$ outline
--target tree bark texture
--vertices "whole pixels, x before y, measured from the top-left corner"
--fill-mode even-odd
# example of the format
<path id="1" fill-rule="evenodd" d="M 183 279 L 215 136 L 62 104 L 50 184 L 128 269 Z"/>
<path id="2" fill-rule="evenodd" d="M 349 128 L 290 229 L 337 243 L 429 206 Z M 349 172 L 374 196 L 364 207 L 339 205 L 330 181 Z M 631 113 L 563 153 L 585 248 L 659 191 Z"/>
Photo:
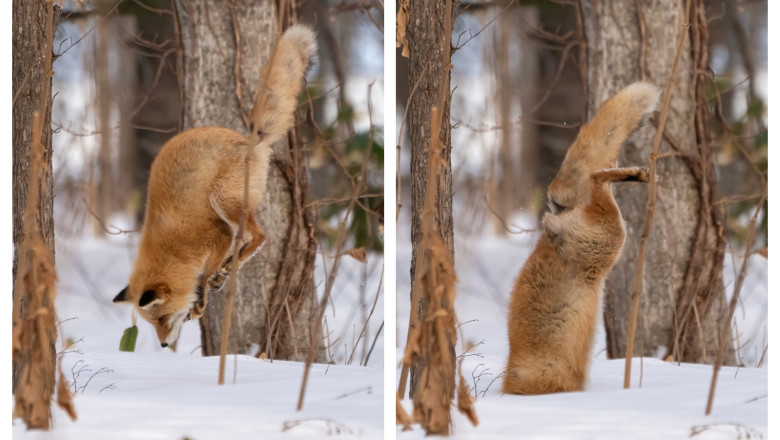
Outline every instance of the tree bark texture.
<path id="1" fill-rule="evenodd" d="M 411 143 L 411 172 L 412 262 L 416 261 L 422 236 L 421 217 L 425 196 L 426 183 L 428 179 L 428 158 L 431 135 L 431 109 L 438 105 L 438 96 L 442 75 L 442 60 L 445 55 L 442 50 L 442 40 L 445 31 L 444 26 L 445 2 L 438 0 L 412 0 L 409 7 L 409 22 L 407 30 L 410 51 L 409 64 L 409 90 L 418 85 L 410 104 L 408 120 Z M 442 156 L 445 167 L 441 169 L 442 175 L 437 186 L 434 218 L 434 222 L 453 262 L 454 260 L 454 248 L 452 206 L 451 137 L 450 112 L 450 78 L 448 74 L 444 108 L 440 109 L 442 122 L 439 136 L 443 146 Z M 421 362 L 411 365 L 410 396 L 414 394 L 421 369 Z M 425 315 L 426 304 L 421 300 L 418 319 Z M 412 292 L 415 288 L 414 262 L 411 267 Z M 452 11 L 456 10 L 455 3 Z"/>
<path id="2" fill-rule="evenodd" d="M 722 275 L 725 242 L 721 225 L 722 214 L 715 202 L 714 152 L 703 129 L 706 125 L 706 105 L 698 105 L 706 78 L 706 22 L 701 1 L 694 0 L 691 15 L 693 26 L 684 30 L 685 0 L 615 2 L 599 0 L 581 0 L 588 51 L 589 101 L 590 116 L 608 98 L 627 85 L 643 79 L 664 87 L 668 81 L 681 33 L 686 35 L 678 68 L 672 80 L 674 84 L 667 123 L 658 161 L 658 194 L 644 268 L 641 308 L 635 351 L 645 356 L 661 355 L 685 362 L 711 362 L 716 354 L 718 337 L 726 309 Z M 606 282 L 604 313 L 609 358 L 625 357 L 628 318 L 641 231 L 647 215 L 647 185 L 614 185 L 613 190 L 626 224 L 627 239 L 620 259 Z M 655 132 L 654 123 L 646 123 L 625 144 L 619 158 L 620 166 L 647 165 Z"/>
<path id="3" fill-rule="evenodd" d="M 42 115 L 42 137 L 41 142 L 45 150 L 43 160 L 44 166 L 49 169 L 41 177 L 37 210 L 38 214 L 37 220 L 39 229 L 49 252 L 54 256 L 53 187 L 51 168 L 52 149 L 51 110 L 51 94 L 42 97 L 43 89 L 51 91 L 51 79 L 48 75 L 52 64 L 46 65 L 46 3 L 41 1 L 14 0 L 12 16 L 13 29 L 12 42 L 13 46 L 12 63 L 12 88 L 13 94 L 12 115 L 13 181 L 12 185 L 13 235 L 14 250 L 12 275 L 15 283 L 23 228 L 22 218 L 26 207 L 31 177 L 29 173 L 30 167 L 30 152 L 32 137 L 33 113 L 41 109 L 41 100 L 47 101 L 46 110 Z M 13 362 L 13 388 L 15 391 L 24 360 Z M 21 301 L 21 313 L 26 309 L 27 300 L 23 297 Z M 43 88 L 44 82 L 48 82 L 49 87 Z M 55 7 L 55 17 L 59 14 Z"/>
<path id="4" fill-rule="evenodd" d="M 315 322 L 317 305 L 313 274 L 316 245 L 312 212 L 306 206 L 307 185 L 303 148 L 294 130 L 285 142 L 274 144 L 267 185 L 266 196 L 259 211 L 259 221 L 268 238 L 260 251 L 240 269 L 228 353 L 249 353 L 254 343 L 269 358 L 305 361 L 312 338 L 318 351 L 315 361 L 323 359 L 320 324 Z M 177 0 L 176 9 L 181 36 L 184 79 L 184 129 L 202 126 L 221 126 L 247 134 L 247 117 L 254 102 L 254 92 L 262 64 L 268 59 L 274 44 L 282 30 L 278 28 L 275 2 L 242 0 L 214 3 L 202 0 Z M 224 291 L 211 293 L 206 313 L 200 320 L 203 355 L 218 355 L 226 296 Z"/>

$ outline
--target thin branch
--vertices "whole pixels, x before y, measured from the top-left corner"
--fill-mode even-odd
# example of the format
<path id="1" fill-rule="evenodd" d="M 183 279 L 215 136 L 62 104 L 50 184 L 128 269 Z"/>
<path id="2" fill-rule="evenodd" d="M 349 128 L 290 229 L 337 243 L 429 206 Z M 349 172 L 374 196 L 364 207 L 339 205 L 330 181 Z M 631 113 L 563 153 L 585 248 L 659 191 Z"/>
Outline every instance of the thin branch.
<path id="1" fill-rule="evenodd" d="M 246 153 L 244 161 L 245 168 L 244 185 L 244 197 L 241 215 L 238 230 L 233 241 L 232 260 L 231 270 L 226 301 L 220 344 L 220 355 L 218 385 L 224 385 L 225 361 L 226 357 L 235 296 L 236 291 L 239 265 L 240 242 L 243 235 L 246 224 L 249 214 L 249 194 L 250 164 L 253 153 L 253 145 L 248 143 L 246 149 Z"/>
<path id="2" fill-rule="evenodd" d="M 630 388 L 631 367 L 642 286 L 642 278 L 647 244 L 655 211 L 656 195 L 656 180 L 657 158 L 668 114 L 672 91 L 674 85 L 673 78 L 678 66 L 684 41 L 689 27 L 691 0 L 686 0 L 685 17 L 673 65 L 670 72 L 666 87 L 664 99 L 659 119 L 659 125 L 655 135 L 652 153 L 649 160 L 649 187 L 647 207 L 647 213 L 637 258 L 637 270 L 635 276 L 627 339 L 624 378 L 624 389 Z"/>

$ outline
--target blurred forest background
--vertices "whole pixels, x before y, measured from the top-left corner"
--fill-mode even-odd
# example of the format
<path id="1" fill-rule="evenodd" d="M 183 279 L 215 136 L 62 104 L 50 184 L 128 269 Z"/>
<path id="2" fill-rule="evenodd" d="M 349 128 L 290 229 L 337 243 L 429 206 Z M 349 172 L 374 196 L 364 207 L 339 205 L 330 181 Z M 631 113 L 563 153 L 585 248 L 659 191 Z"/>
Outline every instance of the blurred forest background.
<path id="1" fill-rule="evenodd" d="M 517 249 L 522 236 L 532 236 L 546 207 L 546 191 L 578 129 L 606 98 L 634 81 L 647 80 L 665 88 L 684 19 L 685 0 L 602 2 L 564 0 L 456 1 L 452 34 L 451 106 L 449 120 L 451 128 L 452 217 L 454 221 L 454 257 L 459 266 L 460 293 L 493 299 L 499 311 L 506 309 L 509 290 L 499 289 L 518 275 L 524 260 L 507 262 L 503 249 Z M 717 340 L 744 258 L 752 256 L 747 275 L 759 278 L 750 288 L 766 289 L 767 227 L 766 179 L 768 158 L 767 97 L 767 2 L 758 0 L 694 0 L 679 69 L 674 80 L 672 104 L 659 159 L 659 209 L 649 242 L 669 247 L 648 250 L 638 341 L 642 355 L 686 361 L 713 363 Z M 627 225 L 628 236 L 621 260 L 607 283 L 604 314 L 608 357 L 624 357 L 628 303 L 642 223 L 647 213 L 647 189 L 615 186 L 614 191 Z M 415 213 L 409 191 L 414 192 L 414 148 L 427 149 L 427 145 L 411 146 L 409 136 L 418 129 L 407 107 L 419 95 L 428 96 L 431 85 L 421 75 L 409 76 L 415 66 L 397 49 L 397 81 L 396 114 L 399 128 L 401 197 L 397 242 L 402 251 L 412 245 Z M 734 358 L 727 353 L 727 363 L 756 366 L 764 364 L 766 352 L 766 304 L 762 304 L 759 320 L 748 321 L 752 328 L 732 328 L 732 344 L 738 351 L 752 344 Z M 658 113 L 624 148 L 619 164 L 646 166 L 658 120 Z M 421 7 L 409 8 L 408 41 L 421 37 L 411 29 Z M 458 353 L 481 341 L 478 335 L 475 340 L 463 341 Z M 403 300 L 409 281 L 399 282 L 399 302 Z M 409 280 L 404 264 L 399 260 L 399 279 Z M 755 237 L 751 237 L 751 219 L 756 215 Z M 686 219 L 694 223 L 675 223 L 671 219 Z M 449 138 L 442 127 L 441 140 Z M 435 61 L 429 68 L 440 70 Z"/>

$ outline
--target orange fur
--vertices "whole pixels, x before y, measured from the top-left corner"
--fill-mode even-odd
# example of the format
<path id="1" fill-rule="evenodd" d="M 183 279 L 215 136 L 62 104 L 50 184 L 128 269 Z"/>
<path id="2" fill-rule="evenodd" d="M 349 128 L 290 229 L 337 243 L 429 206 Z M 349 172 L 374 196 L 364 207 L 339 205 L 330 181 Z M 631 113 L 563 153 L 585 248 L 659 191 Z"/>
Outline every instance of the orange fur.
<path id="1" fill-rule="evenodd" d="M 265 236 L 254 215 L 250 214 L 242 237 L 236 237 L 244 200 L 245 159 L 248 147 L 253 146 L 249 162 L 249 213 L 256 213 L 264 193 L 272 144 L 282 138 L 294 123 L 294 115 L 306 68 L 316 48 L 313 32 L 305 26 L 297 25 L 288 29 L 281 37 L 268 63 L 264 66 L 253 115 L 253 131 L 249 138 L 227 128 L 205 127 L 192 129 L 175 136 L 163 146 L 155 159 L 150 172 L 146 213 L 136 261 L 127 287 L 114 298 L 114 303 L 132 303 L 140 315 L 154 326 L 162 346 L 173 343 L 178 336 L 181 326 L 186 320 L 199 318 L 205 310 L 208 292 L 220 290 L 233 266 L 231 250 L 235 239 L 240 249 L 237 265 L 241 266 L 264 242 Z"/>
<path id="2" fill-rule="evenodd" d="M 620 146 L 646 115 L 654 110 L 658 101 L 658 88 L 648 83 L 636 83 L 624 89 L 603 105 L 591 122 L 583 126 L 577 138 L 569 150 L 559 171 L 548 190 L 552 212 L 545 214 L 542 221 L 543 232 L 533 252 L 526 262 L 512 291 L 509 312 L 508 330 L 510 349 L 503 388 L 505 393 L 532 394 L 582 390 L 585 383 L 603 282 L 620 255 L 625 238 L 623 222 L 611 191 L 611 183 L 623 181 L 648 181 L 647 169 L 639 168 L 604 169 L 615 165 Z"/>

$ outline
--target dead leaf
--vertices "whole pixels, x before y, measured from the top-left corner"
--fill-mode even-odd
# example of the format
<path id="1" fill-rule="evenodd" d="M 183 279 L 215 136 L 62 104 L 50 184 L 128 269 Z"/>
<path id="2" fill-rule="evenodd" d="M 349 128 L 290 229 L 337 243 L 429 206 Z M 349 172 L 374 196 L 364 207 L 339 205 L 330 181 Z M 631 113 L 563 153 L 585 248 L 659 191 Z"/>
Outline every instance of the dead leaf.
<path id="1" fill-rule="evenodd" d="M 396 394 L 396 425 L 403 425 L 403 431 L 407 431 L 412 430 L 411 424 L 412 422 L 410 417 L 401 404 L 400 399 Z"/>
<path id="2" fill-rule="evenodd" d="M 367 263 L 367 255 L 365 247 L 359 247 L 361 248 L 352 249 L 345 252 L 345 254 L 350 256 L 362 263 Z"/>
<path id="3" fill-rule="evenodd" d="M 58 376 L 59 374 L 57 389 L 57 405 L 66 412 L 72 421 L 77 421 L 77 416 L 75 408 L 72 401 L 73 396 L 70 391 L 67 380 L 65 378 L 60 364 L 58 367 Z"/>
<path id="4" fill-rule="evenodd" d="M 402 56 L 408 58 L 410 56 L 406 34 L 409 16 L 409 0 L 399 0 L 398 5 L 396 37 L 396 47 L 400 47 L 403 46 L 402 51 Z"/>
<path id="5" fill-rule="evenodd" d="M 469 419 L 473 426 L 478 426 L 479 422 L 473 404 L 473 399 L 470 394 L 464 378 L 462 374 L 462 369 L 459 363 L 459 376 L 460 382 L 458 388 L 457 409 Z"/>

